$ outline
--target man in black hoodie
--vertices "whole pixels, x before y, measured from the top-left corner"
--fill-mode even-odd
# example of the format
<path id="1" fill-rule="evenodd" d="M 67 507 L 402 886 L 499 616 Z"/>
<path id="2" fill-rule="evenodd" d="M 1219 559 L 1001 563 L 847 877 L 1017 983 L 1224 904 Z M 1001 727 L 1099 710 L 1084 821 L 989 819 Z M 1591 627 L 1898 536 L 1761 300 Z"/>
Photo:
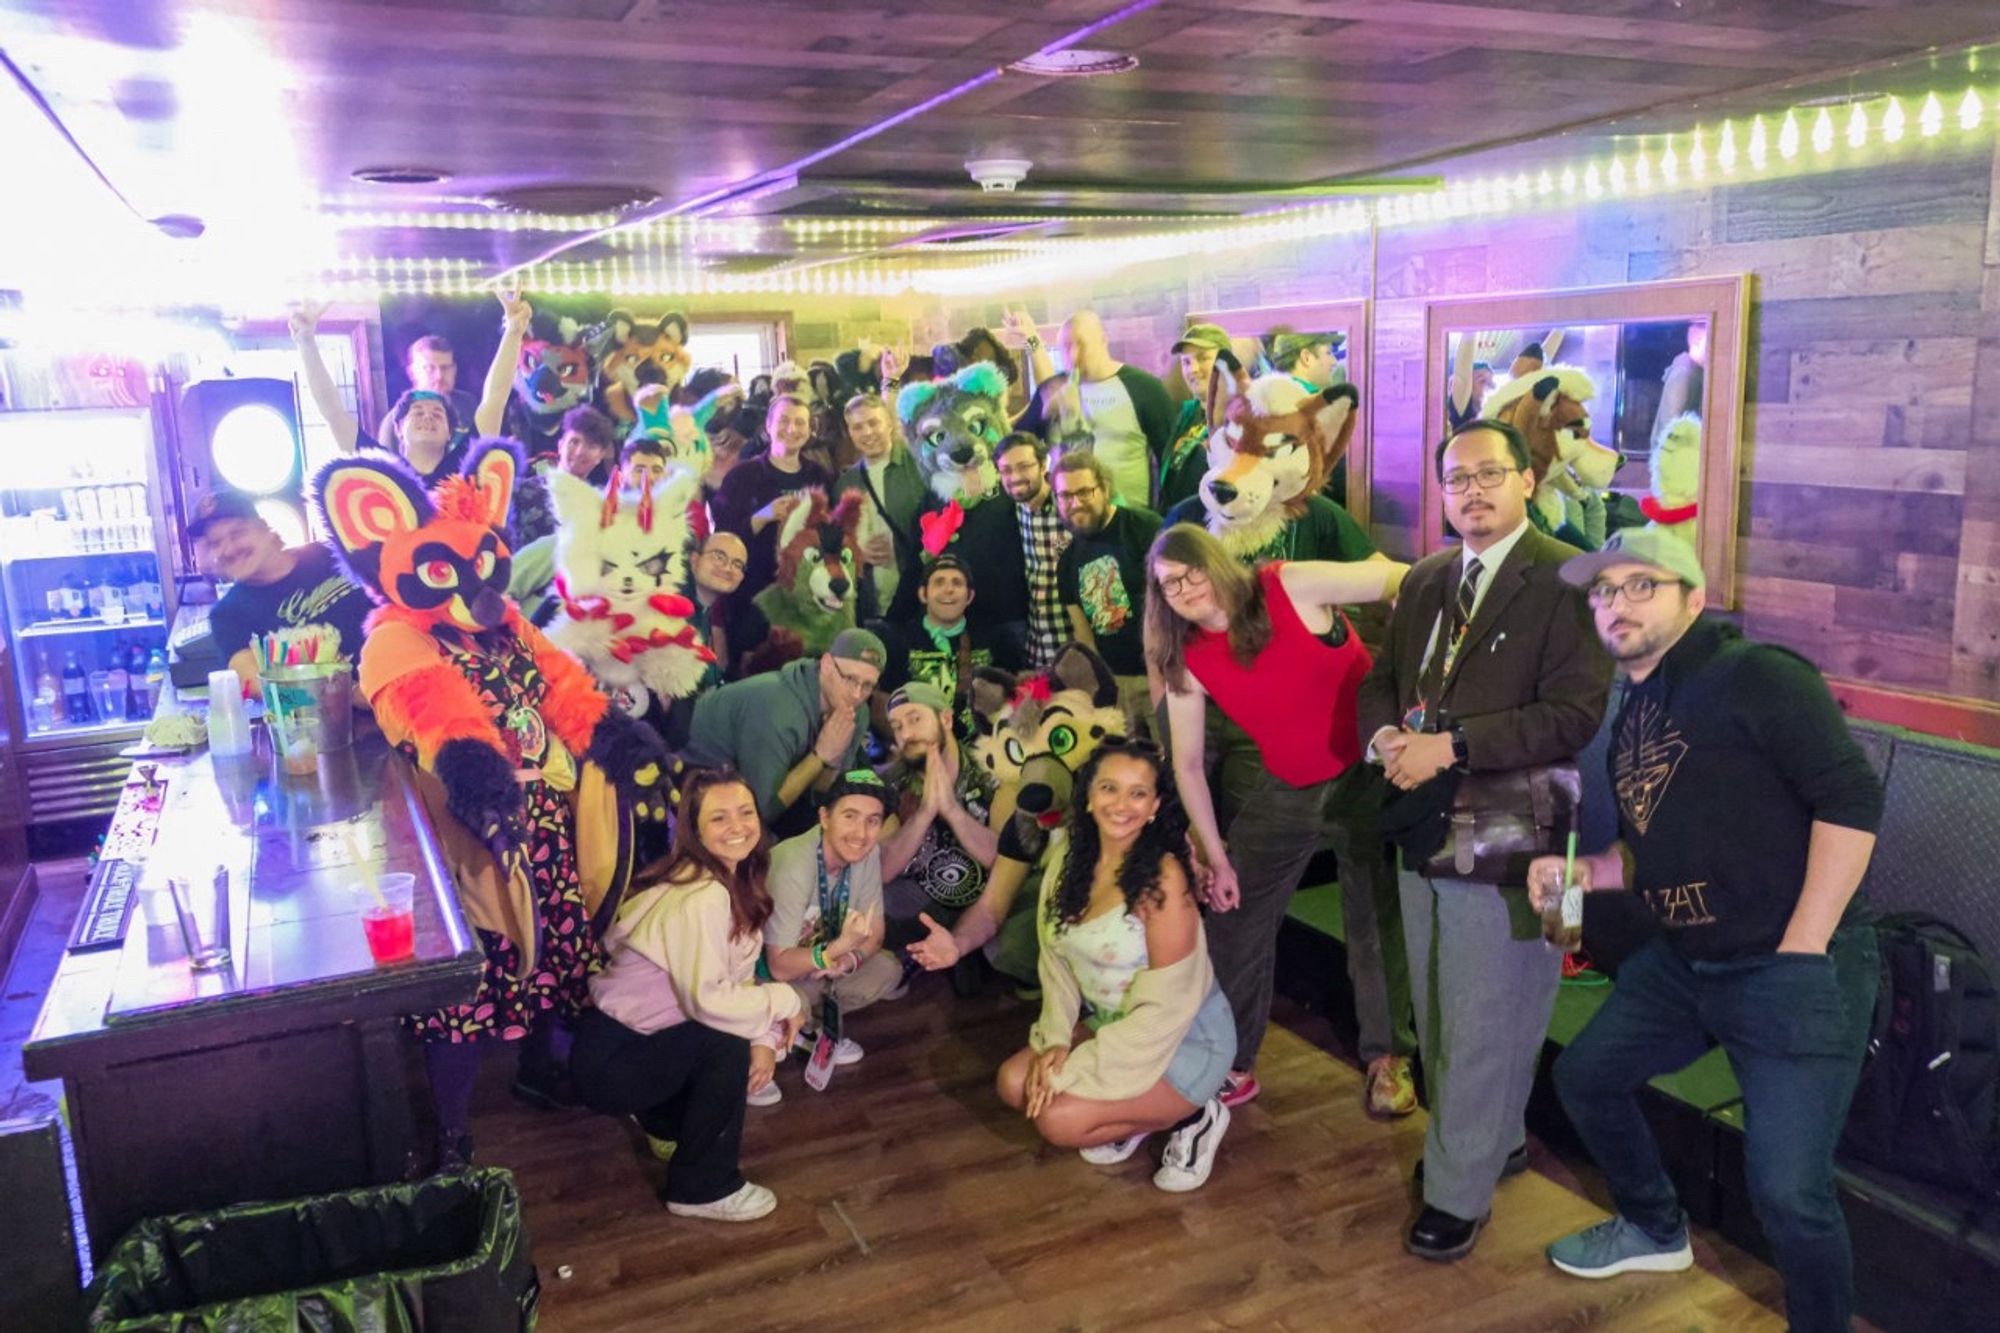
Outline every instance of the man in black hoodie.
<path id="1" fill-rule="evenodd" d="M 1622 840 L 1607 852 L 1577 860 L 1576 877 L 1584 889 L 1630 888 L 1649 906 L 1661 932 L 1620 967 L 1613 995 L 1555 1065 L 1555 1082 L 1569 1117 L 1606 1177 L 1618 1214 L 1548 1247 L 1551 1263 L 1577 1276 L 1601 1278 L 1631 1271 L 1677 1271 L 1691 1264 L 1687 1224 L 1636 1097 L 1649 1078 L 1687 1065 L 1714 1043 L 1724 1047 L 1744 1094 L 1747 1168 L 1752 1202 L 1785 1283 L 1790 1324 L 1796 1330 L 1846 1330 L 1852 1305 L 1852 1259 L 1834 1184 L 1833 1153 L 1860 1070 L 1877 977 L 1874 936 L 1848 912 L 1873 851 L 1882 789 L 1816 668 L 1786 649 L 1746 641 L 1733 626 L 1703 617 L 1703 574 L 1691 547 L 1658 529 L 1625 529 L 1600 551 L 1571 558 L 1560 571 L 1566 582 L 1586 589 L 1599 636 L 1628 681 L 1611 736 L 1609 766 Z M 1529 868 L 1530 895 L 1540 909 L 1561 895 L 1564 859 L 1547 856 Z"/>

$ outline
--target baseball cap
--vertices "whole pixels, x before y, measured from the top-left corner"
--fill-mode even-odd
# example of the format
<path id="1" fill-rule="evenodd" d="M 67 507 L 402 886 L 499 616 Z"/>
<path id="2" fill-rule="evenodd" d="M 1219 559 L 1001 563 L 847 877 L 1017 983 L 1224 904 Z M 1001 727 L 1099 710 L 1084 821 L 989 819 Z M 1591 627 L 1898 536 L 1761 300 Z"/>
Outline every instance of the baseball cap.
<path id="1" fill-rule="evenodd" d="M 948 552 L 932 558 L 924 567 L 923 579 L 925 587 L 934 573 L 941 569 L 958 571 L 964 578 L 969 587 L 976 587 L 976 581 L 969 565 L 959 557 Z"/>
<path id="2" fill-rule="evenodd" d="M 928 681 L 912 680 L 899 688 L 889 697 L 888 711 L 893 712 L 900 707 L 913 704 L 935 711 L 948 711 L 952 708 L 950 698 L 940 686 Z"/>
<path id="3" fill-rule="evenodd" d="M 871 631 L 857 627 L 844 629 L 838 633 L 827 650 L 828 655 L 840 659 L 863 663 L 874 667 L 879 671 L 886 663 L 886 649 L 881 639 Z"/>
<path id="4" fill-rule="evenodd" d="M 829 810 L 840 800 L 848 796 L 861 796 L 875 799 L 880 805 L 885 816 L 892 812 L 895 801 L 891 788 L 873 770 L 865 767 L 858 767 L 842 773 L 820 796 L 820 806 Z"/>
<path id="5" fill-rule="evenodd" d="M 1175 355 L 1188 348 L 1221 351 L 1231 349 L 1231 336 L 1219 326 L 1211 323 L 1197 323 L 1188 326 L 1172 346 L 1171 351 Z"/>
<path id="6" fill-rule="evenodd" d="M 202 497 L 193 508 L 186 529 L 188 536 L 198 539 L 204 536 L 210 525 L 226 519 L 252 519 L 264 522 L 251 497 L 232 490 L 215 490 Z"/>
<path id="7" fill-rule="evenodd" d="M 1600 550 L 1577 555 L 1561 565 L 1560 576 L 1566 583 L 1579 588 L 1588 587 L 1603 570 L 1618 564 L 1635 563 L 1644 564 L 1670 574 L 1695 590 L 1704 587 L 1704 575 L 1695 550 L 1684 540 L 1661 529 L 1650 527 L 1631 527 L 1614 532 Z"/>
<path id="8" fill-rule="evenodd" d="M 1284 333 L 1276 335 L 1271 341 L 1270 358 L 1274 364 L 1281 366 L 1304 351 L 1322 345 L 1337 347 L 1345 340 L 1341 335 L 1326 332 L 1316 333 Z"/>

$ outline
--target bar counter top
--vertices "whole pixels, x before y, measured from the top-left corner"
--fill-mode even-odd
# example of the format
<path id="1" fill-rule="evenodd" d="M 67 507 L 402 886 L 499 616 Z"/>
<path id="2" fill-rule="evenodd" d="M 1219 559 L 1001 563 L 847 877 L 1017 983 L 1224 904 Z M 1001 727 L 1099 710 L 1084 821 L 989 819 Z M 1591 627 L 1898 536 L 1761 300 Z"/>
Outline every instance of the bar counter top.
<path id="1" fill-rule="evenodd" d="M 292 776 L 274 762 L 261 726 L 252 755 L 220 759 L 203 750 L 185 758 L 152 761 L 165 785 L 155 842 L 144 853 L 138 900 L 123 947 L 65 955 L 23 1059 L 30 1078 L 66 1077 L 85 1067 L 101 1067 L 111 1043 L 120 1059 L 185 1050 L 192 1026 L 225 1025 L 236 1038 L 284 1028 L 299 1005 L 319 1006 L 334 998 L 350 1020 L 388 1017 L 472 998 L 481 967 L 481 948 L 460 914 L 448 870 L 403 765 L 377 731 L 363 723 L 352 749 L 321 755 L 313 776 Z M 403 962 L 377 965 L 369 956 L 359 917 L 360 855 L 380 873 L 405 870 L 415 875 L 415 956 Z M 204 943 L 226 928 L 232 963 L 207 973 L 191 969 L 166 884 L 170 876 L 188 883 Z M 217 869 L 227 870 L 228 908 L 219 914 L 213 897 Z M 126 802 L 141 793 L 136 774 Z"/>

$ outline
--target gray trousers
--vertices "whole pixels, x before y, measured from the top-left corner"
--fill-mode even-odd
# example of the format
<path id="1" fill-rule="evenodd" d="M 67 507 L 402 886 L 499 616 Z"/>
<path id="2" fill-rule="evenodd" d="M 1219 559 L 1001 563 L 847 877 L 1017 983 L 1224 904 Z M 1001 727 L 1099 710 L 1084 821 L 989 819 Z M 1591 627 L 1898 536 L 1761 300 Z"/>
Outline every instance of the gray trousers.
<path id="1" fill-rule="evenodd" d="M 1377 829 L 1384 778 L 1363 763 L 1329 782 L 1294 789 L 1269 774 L 1253 741 L 1211 704 L 1207 714 L 1206 752 L 1212 759 L 1211 789 L 1241 891 L 1241 904 L 1229 913 L 1209 912 L 1205 919 L 1212 964 L 1237 1021 L 1237 1069 L 1252 1070 L 1268 1023 L 1274 982 L 1276 941 L 1293 893 L 1321 842 L 1332 843 L 1339 868 L 1349 976 L 1354 995 L 1362 1063 L 1383 1055 L 1415 1052 L 1394 864 L 1383 854 Z"/>
<path id="2" fill-rule="evenodd" d="M 1433 880 L 1405 871 L 1400 880 L 1403 922 L 1429 1106 L 1424 1158 L 1424 1201 L 1461 1219 L 1477 1219 L 1487 1214 L 1506 1156 L 1523 1142 L 1525 1110 L 1560 980 L 1562 954 L 1544 943 L 1524 891 L 1456 880 Z"/>

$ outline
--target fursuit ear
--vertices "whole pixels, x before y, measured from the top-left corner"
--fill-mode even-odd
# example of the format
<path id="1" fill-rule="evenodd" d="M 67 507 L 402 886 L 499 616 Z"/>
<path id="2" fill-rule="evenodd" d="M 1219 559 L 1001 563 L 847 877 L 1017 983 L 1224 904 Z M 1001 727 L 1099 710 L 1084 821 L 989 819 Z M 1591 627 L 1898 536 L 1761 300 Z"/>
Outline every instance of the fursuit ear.
<path id="1" fill-rule="evenodd" d="M 1358 388 L 1349 382 L 1325 389 L 1319 396 L 1323 404 L 1312 415 L 1324 445 L 1325 465 L 1329 470 L 1348 451 L 1357 422 L 1360 396 Z"/>
<path id="2" fill-rule="evenodd" d="M 915 423 L 919 416 L 934 400 L 938 392 L 935 381 L 904 386 L 898 393 L 896 399 L 896 410 L 906 437 L 912 437 Z M 911 438 L 910 443 L 917 442 Z"/>
<path id="3" fill-rule="evenodd" d="M 651 491 L 656 511 L 674 515 L 686 515 L 700 489 L 700 477 L 686 467 L 669 467 L 654 484 Z"/>
<path id="4" fill-rule="evenodd" d="M 1096 652 L 1077 643 L 1070 643 L 1060 649 L 1050 665 L 1048 676 L 1064 689 L 1086 692 L 1099 707 L 1118 703 L 1118 686 L 1114 675 L 1108 665 Z"/>
<path id="5" fill-rule="evenodd" d="M 434 518 L 435 510 L 417 475 L 400 460 L 387 456 L 340 458 L 322 468 L 313 482 L 313 503 L 338 552 L 365 581 L 373 584 L 381 546 L 391 538 L 414 531 Z"/>
<path id="6" fill-rule="evenodd" d="M 829 512 L 829 521 L 836 523 L 841 527 L 845 539 L 855 539 L 862 514 L 862 494 L 856 490 L 849 490 L 840 497 Z"/>
<path id="7" fill-rule="evenodd" d="M 955 387 L 964 392 L 988 398 L 1005 398 L 1008 388 L 1004 373 L 994 363 L 981 361 L 972 363 L 955 373 L 950 382 Z"/>
<path id="8" fill-rule="evenodd" d="M 971 718 L 974 734 L 991 735 L 997 730 L 1000 716 L 1018 687 L 1018 681 L 1014 674 L 998 667 L 975 667 L 970 687 Z"/>
<path id="9" fill-rule="evenodd" d="M 1205 407 L 1205 412 L 1211 432 L 1218 429 L 1225 423 L 1227 403 L 1231 395 L 1224 387 L 1228 384 L 1234 384 L 1238 393 L 1245 391 L 1248 383 L 1240 361 L 1230 348 L 1219 349 L 1212 366 Z M 1229 378 L 1224 378 L 1225 367 Z"/>
<path id="10" fill-rule="evenodd" d="M 525 463 L 519 445 L 506 438 L 488 438 L 473 442 L 460 472 L 480 496 L 488 527 L 497 528 L 506 526 L 517 481 L 525 471 Z"/>
<path id="11" fill-rule="evenodd" d="M 559 528 L 578 531 L 598 526 L 604 498 L 601 492 L 585 480 L 560 469 L 553 469 L 542 479 L 548 490 Z M 615 468 L 610 484 L 615 490 L 617 477 Z"/>
<path id="12" fill-rule="evenodd" d="M 1560 378 L 1552 373 L 1541 377 L 1535 382 L 1531 391 L 1535 400 L 1546 408 L 1550 399 L 1560 387 Z"/>

